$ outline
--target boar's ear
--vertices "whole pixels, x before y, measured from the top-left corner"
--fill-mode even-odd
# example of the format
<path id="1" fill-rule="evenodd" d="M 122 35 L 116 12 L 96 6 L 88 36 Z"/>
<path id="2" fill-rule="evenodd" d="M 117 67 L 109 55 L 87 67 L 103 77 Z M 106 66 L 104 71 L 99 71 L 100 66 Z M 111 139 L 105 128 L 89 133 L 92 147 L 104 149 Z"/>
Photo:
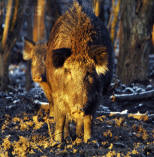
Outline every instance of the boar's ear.
<path id="1" fill-rule="evenodd" d="M 103 74 L 105 74 L 108 70 L 108 57 L 107 48 L 101 45 L 95 45 L 91 47 L 89 53 L 90 59 L 91 57 L 94 61 L 96 66 L 96 71 L 98 75 Z"/>
<path id="2" fill-rule="evenodd" d="M 36 44 L 32 41 L 26 38 L 25 37 L 24 44 L 23 54 L 23 58 L 24 60 L 28 60 L 32 59 L 32 53 L 34 49 L 35 45 Z"/>
<path id="3" fill-rule="evenodd" d="M 67 48 L 62 48 L 58 49 L 52 50 L 53 54 L 52 52 L 52 61 L 55 68 L 59 68 L 62 67 L 65 61 L 71 54 L 71 49 Z"/>

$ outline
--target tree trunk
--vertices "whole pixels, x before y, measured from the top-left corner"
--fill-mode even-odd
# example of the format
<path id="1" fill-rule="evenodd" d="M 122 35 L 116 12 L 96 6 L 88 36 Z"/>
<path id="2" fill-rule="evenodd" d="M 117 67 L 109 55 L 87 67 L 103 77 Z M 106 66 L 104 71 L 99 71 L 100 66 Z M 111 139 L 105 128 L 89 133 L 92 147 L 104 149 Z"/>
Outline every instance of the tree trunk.
<path id="1" fill-rule="evenodd" d="M 154 25 L 153 23 L 152 35 L 152 39 L 153 49 L 154 47 Z M 153 53 L 154 53 L 154 52 L 153 51 Z"/>
<path id="2" fill-rule="evenodd" d="M 96 16 L 97 16 L 102 20 L 105 25 L 106 27 L 109 21 L 110 14 L 112 2 L 114 0 L 92 0 L 92 4 L 93 10 Z"/>
<path id="3" fill-rule="evenodd" d="M 46 37 L 45 32 L 46 34 L 45 27 L 45 11 L 46 1 L 44 0 L 37 0 L 37 7 L 35 9 L 34 19 L 33 32 L 33 41 L 36 42 L 37 42 L 41 40 L 46 40 Z"/>
<path id="4" fill-rule="evenodd" d="M 13 4 L 13 0 L 8 0 L 7 9 L 5 21 L 5 25 L 3 33 L 2 42 L 2 49 L 4 49 L 5 48 L 8 36 L 9 29 L 11 17 L 12 11 L 13 6 L 12 8 Z"/>
<path id="5" fill-rule="evenodd" d="M 51 29 L 55 22 L 61 14 L 60 6 L 60 2 L 59 2 L 56 0 L 47 0 L 46 11 L 45 21 L 47 22 L 45 22 L 46 26 L 46 31 L 47 33 L 46 34 L 48 40 L 50 33 Z"/>
<path id="6" fill-rule="evenodd" d="M 121 11 L 120 32 L 120 43 L 119 47 L 120 49 L 117 68 L 117 73 L 119 77 L 122 82 L 128 84 L 135 81 L 145 81 L 147 80 L 148 72 L 148 56 L 150 51 L 152 51 L 150 44 L 151 44 L 151 36 L 153 19 L 154 1 L 152 0 L 128 0 L 126 1 L 121 1 Z"/>
<path id="7" fill-rule="evenodd" d="M 26 4 L 31 11 L 31 15 L 30 17 L 28 13 L 26 16 L 26 19 L 28 24 L 27 33 L 27 37 L 35 42 L 37 42 L 41 40 L 46 40 L 45 17 L 45 13 L 46 1 L 44 0 L 39 0 L 35 1 L 28 1 Z M 27 61 L 26 78 L 26 90 L 28 91 L 30 90 L 32 86 L 31 69 L 31 61 Z M 32 22 L 33 19 L 33 24 Z"/>
<path id="8" fill-rule="evenodd" d="M 2 29 L 3 20 L 4 14 L 3 16 L 4 6 L 4 1 L 0 1 L 0 20 L 1 18 L 0 23 L 0 42 L 2 39 L 3 27 Z"/>
<path id="9" fill-rule="evenodd" d="M 8 0 L 8 2 L 6 10 L 5 21 L 5 25 L 3 33 L 2 40 L 0 44 L 0 81 L 0 89 L 2 90 L 6 90 L 9 82 L 8 72 L 8 68 L 10 63 L 10 60 L 11 50 L 20 34 L 19 33 L 20 28 L 21 30 L 21 26 L 23 22 L 22 20 L 23 18 L 23 9 L 22 10 L 19 8 L 23 8 L 24 4 L 23 2 L 25 1 L 21 0 L 19 4 L 19 0 Z"/>
<path id="10" fill-rule="evenodd" d="M 26 1 L 25 6 L 26 4 L 25 18 L 27 19 L 25 19 L 28 25 L 27 30 L 27 35 L 26 35 L 28 39 L 33 40 L 33 22 L 32 22 L 34 18 L 34 6 L 36 6 L 36 1 Z M 28 91 L 32 88 L 32 84 L 31 69 L 31 61 L 27 61 L 26 68 L 26 90 Z"/>
<path id="11" fill-rule="evenodd" d="M 9 53 L 10 49 L 4 50 L 5 53 L 4 54 L 2 48 L 0 51 L 1 51 L 0 56 L 0 90 L 2 90 L 2 91 L 7 89 L 7 86 L 9 82 L 8 71 L 9 63 L 10 55 L 10 51 Z"/>
<path id="12" fill-rule="evenodd" d="M 8 72 L 9 60 L 10 52 L 8 51 L 6 42 L 7 42 L 8 35 L 10 23 L 12 11 L 13 1 L 11 0 L 9 0 L 7 5 L 7 9 L 5 21 L 5 25 L 2 37 L 2 39 L 0 47 L 0 88 L 1 90 L 5 90 L 7 87 L 8 81 L 9 83 Z"/>
<path id="13" fill-rule="evenodd" d="M 114 45 L 116 40 L 117 34 L 118 32 L 117 31 L 118 27 L 117 29 L 118 25 L 118 21 L 119 22 L 118 20 L 120 11 L 120 8 L 121 0 L 112 0 L 112 10 L 110 16 L 109 23 L 108 24 L 108 28 L 110 32 L 110 35 L 113 46 Z"/>
<path id="14" fill-rule="evenodd" d="M 99 17 L 100 13 L 100 8 L 101 10 L 100 6 L 101 2 L 100 0 L 93 0 L 93 9 L 96 16 Z"/>

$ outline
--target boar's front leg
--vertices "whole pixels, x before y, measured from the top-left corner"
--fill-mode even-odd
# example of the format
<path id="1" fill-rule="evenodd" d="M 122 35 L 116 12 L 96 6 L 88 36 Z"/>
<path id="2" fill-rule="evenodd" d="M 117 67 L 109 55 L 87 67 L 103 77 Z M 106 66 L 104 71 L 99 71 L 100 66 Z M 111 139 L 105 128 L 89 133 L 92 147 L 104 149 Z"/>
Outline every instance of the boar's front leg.
<path id="1" fill-rule="evenodd" d="M 47 82 L 39 82 L 40 85 L 43 90 L 45 95 L 49 102 L 50 118 L 51 117 L 53 117 L 54 106 L 53 103 L 52 94 L 51 96 L 52 93 L 50 88 Z"/>
<path id="2" fill-rule="evenodd" d="M 84 142 L 86 143 L 89 141 L 87 140 L 91 138 L 91 130 L 92 116 L 90 115 L 85 115 L 84 118 Z"/>

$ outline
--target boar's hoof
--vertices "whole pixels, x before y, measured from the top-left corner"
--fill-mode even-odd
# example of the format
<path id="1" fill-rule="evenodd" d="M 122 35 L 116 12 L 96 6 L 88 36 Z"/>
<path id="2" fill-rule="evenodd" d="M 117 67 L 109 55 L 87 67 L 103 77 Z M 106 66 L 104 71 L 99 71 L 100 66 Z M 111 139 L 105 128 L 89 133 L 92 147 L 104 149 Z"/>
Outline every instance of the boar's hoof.
<path id="1" fill-rule="evenodd" d="M 78 145 L 82 143 L 82 139 L 78 137 L 77 137 L 73 144 L 76 145 Z"/>
<path id="2" fill-rule="evenodd" d="M 56 147 L 60 145 L 62 143 L 55 141 L 53 143 L 52 141 L 51 147 Z"/>
<path id="3" fill-rule="evenodd" d="M 91 136 L 89 135 L 84 135 L 84 142 L 87 143 L 88 143 L 89 139 L 90 141 Z"/>
<path id="4" fill-rule="evenodd" d="M 87 144 L 90 144 L 94 146 L 95 147 L 99 147 L 99 144 L 97 140 L 93 138 L 89 138 L 91 139 L 88 139 Z"/>
<path id="5" fill-rule="evenodd" d="M 65 143 L 67 144 L 71 144 L 72 142 L 72 140 L 70 136 L 67 136 L 65 139 Z"/>

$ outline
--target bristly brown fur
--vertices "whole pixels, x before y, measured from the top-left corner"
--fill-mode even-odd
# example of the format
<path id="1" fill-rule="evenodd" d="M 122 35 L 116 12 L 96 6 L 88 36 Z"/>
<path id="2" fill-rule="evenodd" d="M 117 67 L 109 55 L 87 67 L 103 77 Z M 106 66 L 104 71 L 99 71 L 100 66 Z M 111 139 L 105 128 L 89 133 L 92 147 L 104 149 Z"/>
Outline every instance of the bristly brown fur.
<path id="1" fill-rule="evenodd" d="M 64 15 L 59 18 L 55 25 L 55 29 L 54 27 L 51 33 L 51 35 L 49 41 L 53 44 L 48 47 L 52 49 L 61 48 L 71 48 L 73 52 L 74 53 L 83 53 L 86 51 L 88 42 L 92 41 L 91 35 L 95 33 L 96 32 L 92 31 L 93 27 L 89 17 L 83 12 L 81 7 L 75 0 L 73 7 L 64 14 Z M 59 32 L 58 34 L 55 32 Z M 82 49 L 82 52 L 81 51 Z"/>
<path id="2" fill-rule="evenodd" d="M 100 102 L 101 97 L 105 87 L 108 88 L 108 84 L 111 82 L 111 77 L 112 49 L 108 33 L 103 24 L 99 19 L 94 16 L 94 14 L 83 8 L 75 1 L 72 8 L 71 8 L 63 15 L 59 18 L 53 27 L 50 36 L 48 44 L 46 64 L 47 76 L 47 80 L 49 84 L 52 91 L 52 96 L 54 104 L 54 117 L 56 122 L 55 135 L 55 141 L 62 142 L 62 133 L 64 130 L 64 137 L 68 136 L 68 121 L 73 119 L 76 123 L 76 133 L 79 138 L 82 132 L 82 126 L 84 126 L 84 140 L 86 143 L 90 137 L 91 139 L 91 128 L 92 116 Z"/>
<path id="3" fill-rule="evenodd" d="M 78 3 L 77 1 L 74 1 L 73 7 L 68 10 L 64 15 L 59 18 L 54 26 L 50 35 L 49 44 L 49 51 L 52 51 L 53 49 L 66 48 L 70 48 L 72 52 L 71 59 L 72 60 L 77 60 L 81 62 L 86 62 L 92 64 L 94 64 L 94 58 L 90 58 L 91 54 L 90 54 L 93 49 L 94 51 L 94 47 L 98 50 L 99 48 L 99 54 L 97 58 L 97 60 L 99 56 L 99 60 L 98 63 L 100 63 L 96 68 L 99 74 L 104 73 L 109 70 L 108 69 L 107 64 L 108 66 L 108 54 L 104 53 L 104 49 L 107 49 L 102 45 L 96 45 L 91 47 L 90 45 L 93 41 L 93 37 L 97 36 L 91 20 L 87 15 L 82 9 L 82 8 Z M 79 56 L 81 55 L 82 57 Z"/>

